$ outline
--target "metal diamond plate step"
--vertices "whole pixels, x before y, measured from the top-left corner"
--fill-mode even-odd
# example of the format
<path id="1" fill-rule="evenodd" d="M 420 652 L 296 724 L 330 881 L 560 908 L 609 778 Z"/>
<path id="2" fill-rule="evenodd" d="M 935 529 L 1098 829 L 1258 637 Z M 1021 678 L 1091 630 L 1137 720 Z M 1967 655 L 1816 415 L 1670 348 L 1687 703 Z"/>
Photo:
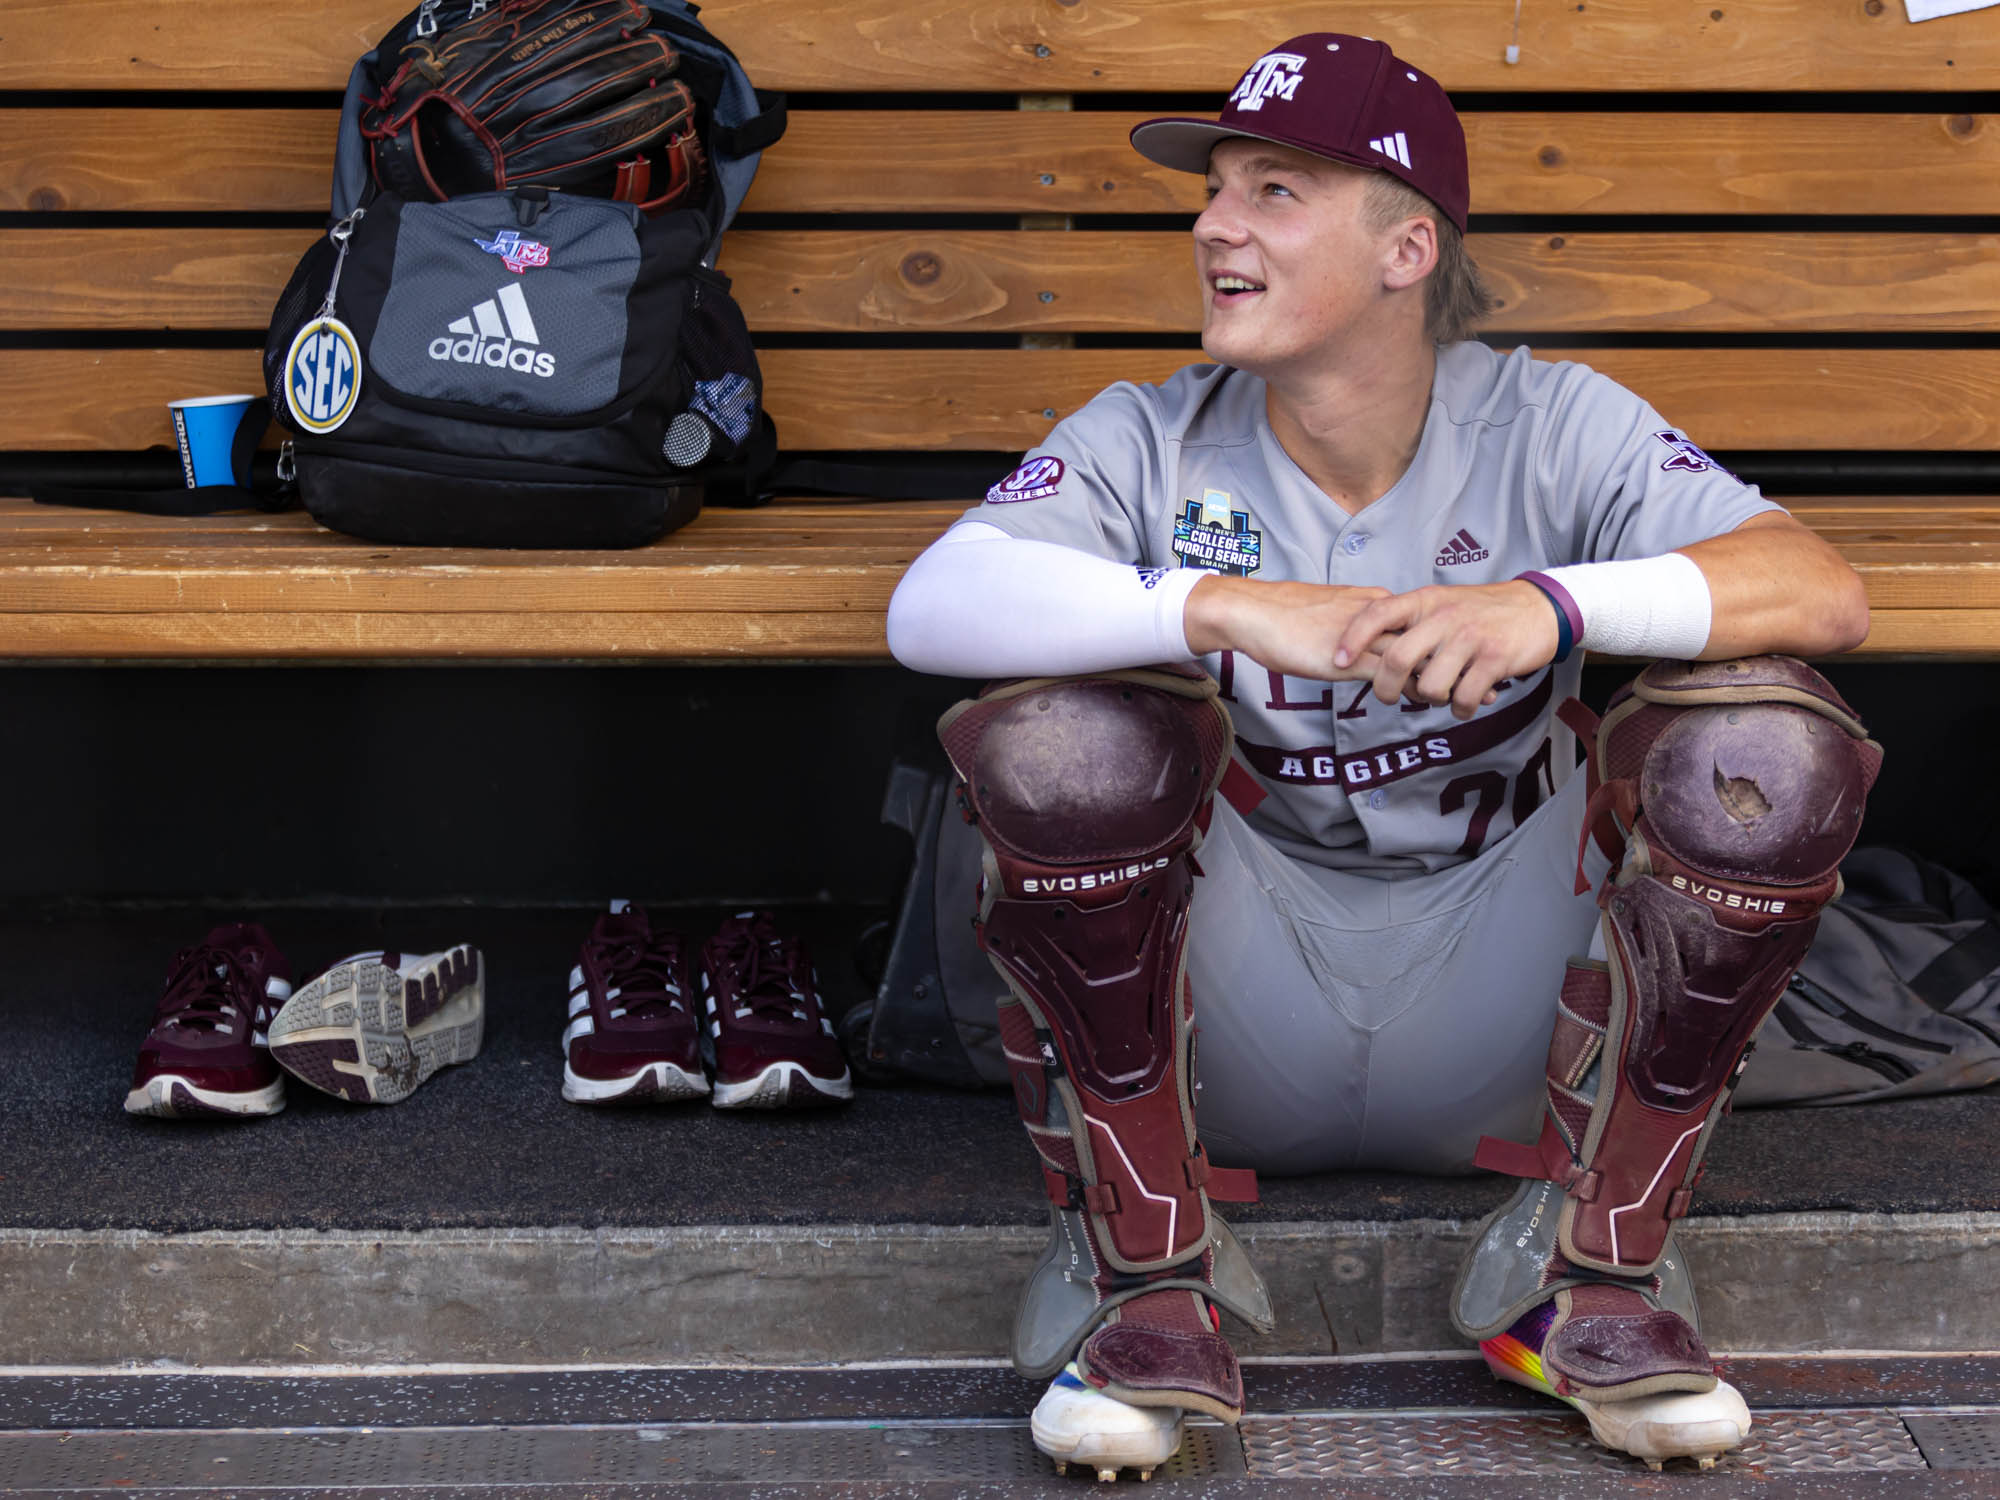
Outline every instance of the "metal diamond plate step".
<path id="1" fill-rule="evenodd" d="M 2000 1469 L 2000 1413 L 1939 1413 L 1913 1414 L 1906 1418 L 1907 1426 L 1931 1467 L 1937 1469 Z"/>
<path id="2" fill-rule="evenodd" d="M 955 1480 L 973 1484 L 1053 1478 L 1051 1463 L 1036 1450 L 1024 1424 L 974 1424 L 456 1428 L 295 1432 L 109 1432 L 0 1434 L 0 1493 L 228 1488 L 234 1490 L 298 1488 L 357 1489 L 438 1486 L 500 1490 L 566 1485 L 708 1484 L 734 1482 L 856 1483 Z M 1157 1472 L 1160 1479 L 1223 1479 L 1244 1474 L 1240 1445 L 1219 1425 L 1192 1426 L 1179 1454 Z"/>
<path id="3" fill-rule="evenodd" d="M 1530 1416 L 1401 1413 L 1360 1416 L 1247 1417 L 1239 1427 L 1250 1475 L 1260 1477 L 1365 1479 L 1461 1475 L 1512 1476 L 1527 1473 L 1578 1475 L 1645 1472 L 1639 1461 L 1599 1448 L 1582 1418 L 1555 1413 Z M 1887 1411 L 1834 1413 L 1759 1413 L 1748 1443 L 1723 1458 L 1717 1468 L 1748 1477 L 1784 1473 L 1924 1469 L 1926 1459 L 1900 1418 Z"/>

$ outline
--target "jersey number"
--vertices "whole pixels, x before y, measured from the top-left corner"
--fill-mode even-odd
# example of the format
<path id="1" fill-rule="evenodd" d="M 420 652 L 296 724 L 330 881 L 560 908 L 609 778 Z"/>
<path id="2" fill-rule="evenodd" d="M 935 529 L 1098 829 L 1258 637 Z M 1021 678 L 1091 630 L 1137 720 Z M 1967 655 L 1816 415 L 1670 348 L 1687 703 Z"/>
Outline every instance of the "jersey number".
<path id="1" fill-rule="evenodd" d="M 1449 815 L 1460 811 L 1469 799 L 1475 799 L 1466 835 L 1457 852 L 1468 857 L 1476 856 L 1484 845 L 1492 820 L 1507 799 L 1508 783 L 1505 774 L 1495 769 L 1461 775 L 1445 785 L 1440 794 L 1440 814 Z M 1521 828 L 1546 797 L 1554 793 L 1551 740 L 1546 737 L 1523 765 L 1513 782 L 1512 813 L 1515 830 Z"/>

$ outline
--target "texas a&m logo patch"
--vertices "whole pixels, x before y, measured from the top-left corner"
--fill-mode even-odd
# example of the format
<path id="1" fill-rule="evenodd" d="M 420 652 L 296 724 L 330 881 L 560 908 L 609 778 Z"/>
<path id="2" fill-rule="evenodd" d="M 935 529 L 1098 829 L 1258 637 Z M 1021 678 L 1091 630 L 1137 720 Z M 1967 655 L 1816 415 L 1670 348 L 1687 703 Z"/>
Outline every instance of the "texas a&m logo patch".
<path id="1" fill-rule="evenodd" d="M 1049 498 L 1056 494 L 1065 470 L 1062 461 L 1055 457 L 1045 455 L 1025 462 L 988 490 L 984 499 L 989 505 Z"/>
<path id="2" fill-rule="evenodd" d="M 549 265 L 550 251 L 546 244 L 522 237 L 517 229 L 497 232 L 492 241 L 484 241 L 474 238 L 473 243 L 481 250 L 500 257 L 508 270 L 518 275 L 530 268 L 543 267 Z"/>
<path id="3" fill-rule="evenodd" d="M 1675 431 L 1666 430 L 1653 434 L 1672 451 L 1671 456 L 1664 460 L 1660 466 L 1662 470 L 1672 471 L 1676 470 L 1697 473 L 1719 470 L 1720 466 L 1692 441 Z"/>

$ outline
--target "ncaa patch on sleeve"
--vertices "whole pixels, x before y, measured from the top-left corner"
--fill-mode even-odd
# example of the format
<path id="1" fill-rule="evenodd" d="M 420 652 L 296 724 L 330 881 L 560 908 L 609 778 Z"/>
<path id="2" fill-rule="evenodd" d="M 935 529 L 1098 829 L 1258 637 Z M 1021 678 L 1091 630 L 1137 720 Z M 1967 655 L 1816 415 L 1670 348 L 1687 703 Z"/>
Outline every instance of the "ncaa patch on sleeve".
<path id="1" fill-rule="evenodd" d="M 1046 455 L 1025 462 L 988 490 L 985 499 L 987 504 L 999 504 L 1048 498 L 1056 494 L 1065 471 L 1064 463 L 1058 458 Z"/>

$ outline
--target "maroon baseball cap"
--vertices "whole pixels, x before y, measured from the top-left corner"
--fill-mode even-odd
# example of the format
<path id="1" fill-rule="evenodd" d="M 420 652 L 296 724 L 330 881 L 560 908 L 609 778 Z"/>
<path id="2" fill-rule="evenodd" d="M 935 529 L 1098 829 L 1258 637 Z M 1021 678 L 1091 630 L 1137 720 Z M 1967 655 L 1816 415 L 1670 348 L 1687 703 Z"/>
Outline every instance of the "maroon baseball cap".
<path id="1" fill-rule="evenodd" d="M 1313 33 L 1292 38 L 1254 61 L 1233 90 L 1218 120 L 1166 117 L 1143 122 L 1131 132 L 1132 146 L 1149 159 L 1175 170 L 1206 173 L 1212 146 L 1227 138 L 1248 138 L 1272 142 L 1345 163 L 1389 172 L 1424 194 L 1464 231 L 1469 201 L 1467 152 L 1461 123 L 1443 88 L 1430 76 L 1402 61 L 1381 41 L 1337 33 Z"/>

